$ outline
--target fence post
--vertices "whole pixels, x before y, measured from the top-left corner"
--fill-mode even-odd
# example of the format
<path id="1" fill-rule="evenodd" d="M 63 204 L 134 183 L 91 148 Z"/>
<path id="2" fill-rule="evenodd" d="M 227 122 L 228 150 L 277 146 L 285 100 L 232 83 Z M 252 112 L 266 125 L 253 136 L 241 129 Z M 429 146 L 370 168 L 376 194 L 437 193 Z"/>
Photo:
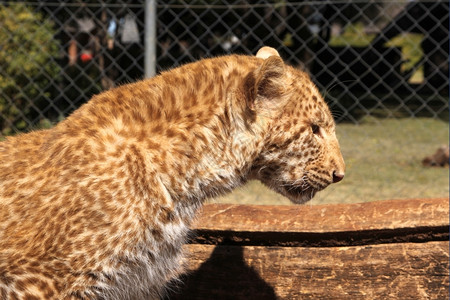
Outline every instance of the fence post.
<path id="1" fill-rule="evenodd" d="M 144 61 L 145 77 L 148 78 L 153 77 L 156 73 L 156 26 L 157 22 L 156 7 L 156 0 L 145 0 L 145 25 L 144 44 L 145 46 Z"/>

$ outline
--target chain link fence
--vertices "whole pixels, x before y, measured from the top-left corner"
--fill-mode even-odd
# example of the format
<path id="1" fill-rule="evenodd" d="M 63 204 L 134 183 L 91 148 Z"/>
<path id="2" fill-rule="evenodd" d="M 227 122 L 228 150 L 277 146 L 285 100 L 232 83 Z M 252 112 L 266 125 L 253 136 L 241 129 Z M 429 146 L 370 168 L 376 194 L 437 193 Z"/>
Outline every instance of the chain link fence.
<path id="1" fill-rule="evenodd" d="M 340 111 L 337 120 L 357 123 L 361 116 L 381 113 L 388 116 L 403 115 L 414 117 L 423 115 L 439 117 L 448 110 L 448 26 L 449 22 L 448 1 L 417 2 L 405 1 L 256 1 L 250 5 L 242 1 L 194 1 L 182 6 L 177 0 L 158 6 L 158 68 L 165 68 L 207 56 L 229 53 L 255 53 L 263 44 L 276 47 L 288 63 L 308 70 L 314 80 L 325 94 L 334 111 Z"/>
<path id="2" fill-rule="evenodd" d="M 6 135 L 35 128 L 49 127 L 65 117 L 95 94 L 121 84 L 144 78 L 149 48 L 155 48 L 154 67 L 157 72 L 202 58 L 231 53 L 255 54 L 262 45 L 276 47 L 287 63 L 306 70 L 322 92 L 330 105 L 338 123 L 357 125 L 369 117 L 384 118 L 429 118 L 448 121 L 449 63 L 449 1 L 358 1 L 293 1 L 277 0 L 241 1 L 237 0 L 159 1 L 132 0 L 110 1 L 78 1 L 74 0 L 52 1 L 0 1 L 0 135 Z M 146 43 L 148 37 L 145 28 L 155 30 L 154 45 Z M 149 19 L 149 4 L 156 10 L 156 19 Z"/>
<path id="3" fill-rule="evenodd" d="M 307 70 L 326 96 L 332 108 L 337 114 L 337 122 L 348 121 L 358 124 L 360 118 L 367 115 L 406 116 L 430 116 L 436 118 L 446 118 L 448 114 L 448 80 L 449 24 L 448 1 L 252 1 L 209 1 L 160 1 L 156 3 L 157 19 L 148 21 L 156 25 L 156 67 L 158 71 L 202 58 L 230 53 L 254 54 L 263 44 L 276 47 L 287 62 Z M 0 127 L 5 134 L 61 119 L 95 94 L 122 83 L 134 81 L 144 76 L 145 0 L 127 1 L 0 1 L 0 50 Z"/>

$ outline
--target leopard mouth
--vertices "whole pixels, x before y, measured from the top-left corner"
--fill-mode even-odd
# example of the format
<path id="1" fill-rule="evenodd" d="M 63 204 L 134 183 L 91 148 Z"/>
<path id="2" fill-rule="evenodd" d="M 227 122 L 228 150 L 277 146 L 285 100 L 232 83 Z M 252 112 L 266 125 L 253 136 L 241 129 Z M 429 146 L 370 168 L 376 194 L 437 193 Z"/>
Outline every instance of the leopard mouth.
<path id="1" fill-rule="evenodd" d="M 314 174 L 310 174 L 307 175 L 305 174 L 300 182 L 294 182 L 284 181 L 278 188 L 281 194 L 285 196 L 292 202 L 296 204 L 303 204 L 311 200 L 316 194 L 318 192 L 326 188 L 331 183 L 323 179 L 319 180 L 315 178 Z"/>
<path id="2" fill-rule="evenodd" d="M 303 204 L 311 200 L 319 190 L 310 186 L 311 185 L 304 184 L 301 186 L 289 184 L 283 184 L 280 192 L 285 196 L 292 202 L 296 204 Z"/>
<path id="3" fill-rule="evenodd" d="M 289 199 L 293 204 L 303 204 L 311 200 L 317 192 L 325 188 L 328 184 L 318 182 L 318 181 L 305 174 L 301 181 L 294 182 L 282 180 L 274 180 L 274 178 L 280 178 L 282 173 L 278 165 L 267 165 L 263 168 L 253 167 L 251 175 L 251 179 L 257 179 L 259 180 L 268 187 Z"/>

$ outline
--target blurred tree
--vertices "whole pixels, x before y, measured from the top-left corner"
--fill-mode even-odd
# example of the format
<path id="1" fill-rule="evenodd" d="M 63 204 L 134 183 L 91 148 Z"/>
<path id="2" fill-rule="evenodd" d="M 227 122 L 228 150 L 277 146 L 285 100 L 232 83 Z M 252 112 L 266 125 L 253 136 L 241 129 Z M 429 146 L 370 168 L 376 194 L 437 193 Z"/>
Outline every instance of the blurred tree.
<path id="1" fill-rule="evenodd" d="M 34 12 L 23 4 L 11 4 L 7 6 L 0 4 L 0 129 L 2 134 L 6 135 L 18 130 L 24 130 L 38 121 L 44 119 L 41 111 L 48 107 L 52 84 L 59 72 L 59 67 L 55 60 L 58 55 L 58 44 L 54 37 L 53 24 L 46 19 L 39 13 Z"/>

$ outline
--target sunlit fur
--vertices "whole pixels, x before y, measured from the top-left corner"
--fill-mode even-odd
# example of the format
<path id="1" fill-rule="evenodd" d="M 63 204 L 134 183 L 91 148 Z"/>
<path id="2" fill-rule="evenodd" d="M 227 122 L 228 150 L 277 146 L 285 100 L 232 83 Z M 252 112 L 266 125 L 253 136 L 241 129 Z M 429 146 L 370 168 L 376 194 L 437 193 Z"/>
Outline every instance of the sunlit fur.
<path id="1" fill-rule="evenodd" d="M 97 95 L 54 128 L 11 137 L 0 143 L 0 299 L 153 299 L 162 296 L 167 283 L 179 275 L 183 244 L 187 238 L 191 224 L 198 210 L 207 198 L 226 193 L 252 178 L 258 179 L 297 203 L 304 202 L 333 181 L 333 173 L 343 176 L 344 165 L 334 131 L 334 122 L 325 103 L 306 74 L 284 64 L 274 49 L 263 48 L 256 57 L 235 55 L 202 60 L 164 73 L 154 78 L 119 87 Z"/>

